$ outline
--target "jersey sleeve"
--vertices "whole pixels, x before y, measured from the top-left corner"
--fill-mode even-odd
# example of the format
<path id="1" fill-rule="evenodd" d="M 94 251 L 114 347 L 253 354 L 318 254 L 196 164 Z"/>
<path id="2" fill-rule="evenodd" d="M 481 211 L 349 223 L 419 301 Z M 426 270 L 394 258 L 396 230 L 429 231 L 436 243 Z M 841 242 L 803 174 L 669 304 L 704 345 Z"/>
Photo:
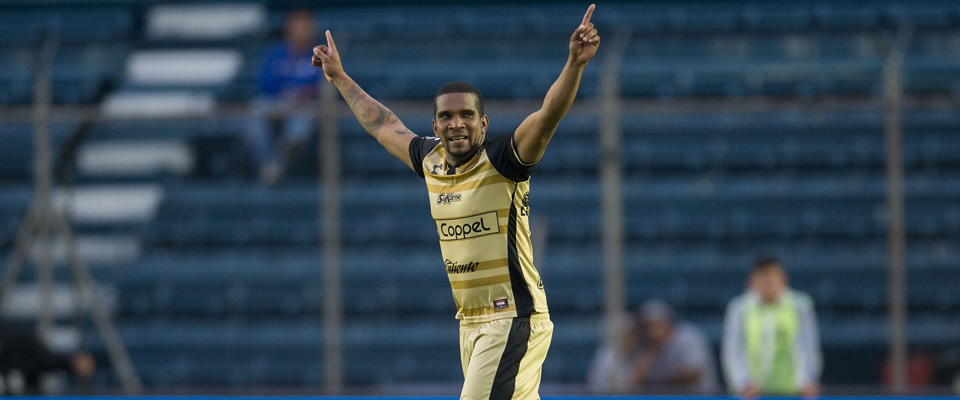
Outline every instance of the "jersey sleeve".
<path id="1" fill-rule="evenodd" d="M 496 170 L 505 177 L 515 182 L 521 182 L 529 180 L 531 172 L 536 163 L 532 163 L 528 164 L 521 161 L 515 149 L 514 134 L 510 133 L 486 140 L 485 147 L 490 161 Z"/>
<path id="2" fill-rule="evenodd" d="M 424 178 L 424 174 L 422 164 L 425 157 L 440 143 L 439 138 L 433 137 L 417 137 L 411 140 L 408 150 L 411 161 L 415 171 L 422 178 Z"/>

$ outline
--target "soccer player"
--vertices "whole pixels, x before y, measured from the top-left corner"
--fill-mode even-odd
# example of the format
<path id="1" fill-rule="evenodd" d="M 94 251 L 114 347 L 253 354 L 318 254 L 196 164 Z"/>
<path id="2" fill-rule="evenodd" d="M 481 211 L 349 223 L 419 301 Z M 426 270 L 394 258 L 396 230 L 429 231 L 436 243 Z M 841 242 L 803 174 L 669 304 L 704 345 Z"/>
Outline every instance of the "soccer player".
<path id="1" fill-rule="evenodd" d="M 570 38 L 568 59 L 559 77 L 549 90 L 540 109 L 527 117 L 512 133 L 491 137 L 486 136 L 489 119 L 484 113 L 482 95 L 468 83 L 456 82 L 443 86 L 435 96 L 433 127 L 435 137 L 426 138 L 415 135 L 389 110 L 366 93 L 344 72 L 336 45 L 330 32 L 326 31 L 327 44 L 314 47 L 313 65 L 321 67 L 326 79 L 337 87 L 363 127 L 389 151 L 425 179 L 431 202 L 431 213 L 436 224 L 446 269 L 458 310 L 462 367 L 465 379 L 461 399 L 524 400 L 538 399 L 541 370 L 552 336 L 553 329 L 540 276 L 533 264 L 527 203 L 531 170 L 542 156 L 559 123 L 573 102 L 586 64 L 596 53 L 601 39 L 590 20 L 596 6 L 591 5 Z"/>

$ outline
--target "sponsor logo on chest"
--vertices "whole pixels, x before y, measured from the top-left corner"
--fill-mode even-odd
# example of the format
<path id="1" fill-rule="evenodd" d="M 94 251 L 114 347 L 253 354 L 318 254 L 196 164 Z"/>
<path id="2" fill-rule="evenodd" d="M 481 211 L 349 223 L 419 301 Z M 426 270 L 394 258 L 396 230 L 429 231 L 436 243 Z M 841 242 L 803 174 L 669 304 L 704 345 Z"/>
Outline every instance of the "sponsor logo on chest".
<path id="1" fill-rule="evenodd" d="M 439 193 L 437 201 L 437 205 L 447 205 L 453 203 L 462 201 L 462 197 L 461 193 Z"/>
<path id="2" fill-rule="evenodd" d="M 457 262 L 446 259 L 445 262 L 446 269 L 449 274 L 456 274 L 472 272 L 476 272 L 479 267 L 479 262 L 467 262 L 466 264 L 462 264 Z"/>
<path id="3" fill-rule="evenodd" d="M 459 240 L 468 239 L 487 235 L 499 233 L 500 229 L 498 218 L 496 211 L 492 211 L 487 213 L 461 218 L 449 219 L 441 219 L 435 220 L 440 241 Z"/>

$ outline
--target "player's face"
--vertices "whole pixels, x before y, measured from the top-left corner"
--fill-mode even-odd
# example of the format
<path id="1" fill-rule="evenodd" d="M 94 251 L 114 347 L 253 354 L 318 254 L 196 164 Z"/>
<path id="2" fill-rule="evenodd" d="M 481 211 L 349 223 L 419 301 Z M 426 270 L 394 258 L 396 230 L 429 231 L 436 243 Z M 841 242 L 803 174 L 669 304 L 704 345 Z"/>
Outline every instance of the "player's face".
<path id="1" fill-rule="evenodd" d="M 775 268 L 770 268 L 759 271 L 751 275 L 750 282 L 751 287 L 761 298 L 763 302 L 770 303 L 777 302 L 781 296 L 782 292 L 786 289 L 787 281 L 784 271 L 779 267 Z"/>
<path id="2" fill-rule="evenodd" d="M 437 112 L 433 121 L 434 132 L 441 141 L 447 155 L 448 162 L 456 164 L 467 160 L 474 154 L 482 142 L 488 125 L 488 117 L 480 114 L 477 108 L 477 95 L 470 93 L 448 93 L 437 97 Z"/>

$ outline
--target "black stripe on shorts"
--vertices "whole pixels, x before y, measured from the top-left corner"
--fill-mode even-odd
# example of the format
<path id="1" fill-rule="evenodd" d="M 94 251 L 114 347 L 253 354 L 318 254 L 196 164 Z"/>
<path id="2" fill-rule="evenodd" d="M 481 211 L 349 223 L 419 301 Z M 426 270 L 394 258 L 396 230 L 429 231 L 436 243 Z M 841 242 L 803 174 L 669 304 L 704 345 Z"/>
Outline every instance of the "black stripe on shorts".
<path id="1" fill-rule="evenodd" d="M 527 347 L 531 332 L 530 318 L 514 318 L 511 325 L 506 344 L 495 375 L 489 399 L 492 400 L 511 400 L 515 391 L 516 379 L 518 374 L 521 361 L 527 351 Z"/>

